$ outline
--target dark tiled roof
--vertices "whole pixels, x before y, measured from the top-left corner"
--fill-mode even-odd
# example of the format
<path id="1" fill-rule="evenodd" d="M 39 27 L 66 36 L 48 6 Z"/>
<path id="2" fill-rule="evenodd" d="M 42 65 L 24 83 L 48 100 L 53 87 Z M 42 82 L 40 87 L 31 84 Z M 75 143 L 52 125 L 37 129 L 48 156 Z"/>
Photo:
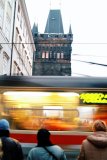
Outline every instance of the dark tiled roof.
<path id="1" fill-rule="evenodd" d="M 62 18 L 60 10 L 50 10 L 47 21 L 45 29 L 45 33 L 64 33 L 63 27 Z"/>

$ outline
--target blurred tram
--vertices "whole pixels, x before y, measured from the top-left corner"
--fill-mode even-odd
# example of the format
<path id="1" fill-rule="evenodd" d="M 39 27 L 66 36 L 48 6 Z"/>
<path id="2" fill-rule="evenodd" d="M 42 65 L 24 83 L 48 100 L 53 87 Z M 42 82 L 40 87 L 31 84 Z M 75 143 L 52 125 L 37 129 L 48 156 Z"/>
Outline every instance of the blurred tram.
<path id="1" fill-rule="evenodd" d="M 17 76 L 0 76 L 0 119 L 5 118 L 10 121 L 11 133 L 11 137 L 18 139 L 21 143 L 28 144 L 33 144 L 37 143 L 36 134 L 38 129 L 42 128 L 46 128 L 50 130 L 52 135 L 51 136 L 52 142 L 58 144 L 67 150 L 80 146 L 82 141 L 92 130 L 92 125 L 93 121 L 97 119 L 101 119 L 107 122 L 107 78 L 102 78 L 95 77 L 97 78 L 71 77 L 56 77 L 50 76 L 52 77 L 39 76 L 35 77 Z"/>

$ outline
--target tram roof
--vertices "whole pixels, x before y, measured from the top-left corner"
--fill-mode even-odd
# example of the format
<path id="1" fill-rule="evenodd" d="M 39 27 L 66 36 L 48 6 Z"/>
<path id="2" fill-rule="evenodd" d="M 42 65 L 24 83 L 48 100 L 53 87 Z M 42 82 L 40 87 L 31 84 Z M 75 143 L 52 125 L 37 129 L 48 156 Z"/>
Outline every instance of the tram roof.
<path id="1" fill-rule="evenodd" d="M 75 88 L 107 88 L 107 78 L 105 77 L 78 77 L 62 76 L 0 76 L 0 86 L 8 86 L 25 87 L 54 87 L 52 88 L 57 87 Z"/>

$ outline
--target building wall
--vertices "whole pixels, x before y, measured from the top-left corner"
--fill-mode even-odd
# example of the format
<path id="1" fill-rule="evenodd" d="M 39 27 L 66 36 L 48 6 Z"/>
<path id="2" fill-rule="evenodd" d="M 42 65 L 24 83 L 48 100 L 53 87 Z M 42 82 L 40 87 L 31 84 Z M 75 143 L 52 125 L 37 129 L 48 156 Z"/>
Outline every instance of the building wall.
<path id="1" fill-rule="evenodd" d="M 64 63 L 50 63 L 52 62 L 46 63 L 48 62 L 44 63 L 46 62 L 40 63 L 36 61 L 35 63 L 34 61 L 33 75 L 41 75 L 45 76 L 43 75 L 50 76 L 71 76 L 71 63 L 66 64 Z"/>
<path id="2" fill-rule="evenodd" d="M 11 45 L 10 41 L 11 43 L 12 31 L 12 24 L 13 18 L 12 20 L 14 9 L 14 5 L 13 0 L 0 0 L 0 75 L 7 74 L 7 75 L 9 74 L 10 66 L 10 61 L 11 49 Z"/>
<path id="3" fill-rule="evenodd" d="M 0 31 L 0 44 L 1 42 L 0 57 L 1 62 L 0 65 L 0 74 L 15 75 L 32 75 L 32 67 L 33 53 L 35 49 L 35 46 L 33 45 L 33 41 L 29 19 L 26 7 L 25 0 L 0 0 L 0 5 L 1 9 L 0 13 L 0 22 L 1 26 Z M 13 35 L 13 40 L 12 38 Z"/>

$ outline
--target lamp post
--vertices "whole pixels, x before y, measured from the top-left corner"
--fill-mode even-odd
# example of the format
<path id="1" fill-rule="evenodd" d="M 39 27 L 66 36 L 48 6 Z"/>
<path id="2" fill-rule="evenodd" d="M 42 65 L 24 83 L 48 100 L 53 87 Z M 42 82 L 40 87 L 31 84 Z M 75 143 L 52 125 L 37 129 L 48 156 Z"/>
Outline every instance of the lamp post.
<path id="1" fill-rule="evenodd" d="M 14 30 L 15 24 L 15 20 L 16 6 L 16 0 L 15 0 L 14 9 L 13 22 L 12 35 L 12 43 L 11 50 L 10 63 L 10 77 L 12 74 L 12 65 L 13 57 L 13 53 L 14 39 Z"/>

